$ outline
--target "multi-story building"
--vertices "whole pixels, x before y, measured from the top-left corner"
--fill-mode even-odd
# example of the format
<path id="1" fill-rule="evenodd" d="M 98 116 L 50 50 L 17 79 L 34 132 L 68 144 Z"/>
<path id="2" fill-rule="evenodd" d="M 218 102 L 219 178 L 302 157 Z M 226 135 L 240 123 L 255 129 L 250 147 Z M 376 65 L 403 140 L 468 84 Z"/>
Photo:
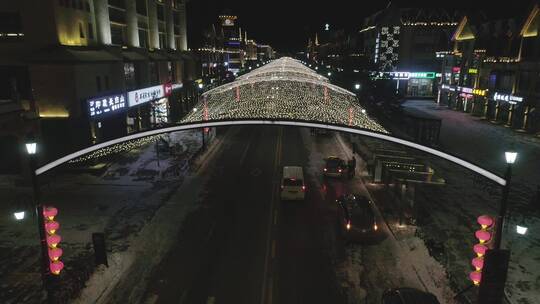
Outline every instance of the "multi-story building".
<path id="1" fill-rule="evenodd" d="M 14 79 L 20 99 L 11 98 L 11 102 L 23 104 L 38 117 L 44 152 L 49 159 L 84 146 L 144 129 L 156 124 L 178 119 L 194 100 L 197 91 L 188 84 L 196 77 L 197 70 L 194 57 L 188 52 L 186 32 L 186 0 L 21 0 L 17 1 L 1 1 L 0 6 L 0 70 L 5 71 L 0 80 Z"/>
<path id="2" fill-rule="evenodd" d="M 433 97 L 436 93 L 436 86 L 442 58 L 437 58 L 436 52 L 449 49 L 450 39 L 459 21 L 459 13 L 440 9 L 401 8 L 391 3 L 388 7 L 366 18 L 362 28 L 359 32 L 363 47 L 363 53 L 370 60 L 370 64 L 374 77 L 390 78 L 396 80 L 396 91 L 402 92 L 404 96 L 415 97 Z"/>
<path id="3" fill-rule="evenodd" d="M 201 62 L 203 77 L 208 83 L 213 84 L 231 80 L 237 73 L 258 61 L 265 61 L 274 58 L 274 54 L 270 45 L 258 45 L 254 39 L 248 39 L 248 32 L 241 29 L 237 22 L 238 17 L 231 14 L 224 14 L 219 16 L 219 22 L 218 26 L 212 25 L 204 33 L 204 37 L 203 46 L 197 49 Z"/>
<path id="4" fill-rule="evenodd" d="M 440 85 L 440 95 L 437 101 L 449 106 L 519 130 L 530 132 L 540 132 L 540 111 L 538 111 L 540 94 L 540 37 L 539 33 L 540 19 L 540 5 L 536 2 L 524 14 L 525 18 L 495 19 L 491 20 L 484 16 L 469 14 L 463 18 L 453 36 L 453 48 L 446 52 L 442 69 L 443 78 Z"/>
<path id="5" fill-rule="evenodd" d="M 259 61 L 266 61 L 271 60 L 275 58 L 275 54 L 273 49 L 270 45 L 262 44 L 258 44 L 257 47 L 257 56 Z"/>

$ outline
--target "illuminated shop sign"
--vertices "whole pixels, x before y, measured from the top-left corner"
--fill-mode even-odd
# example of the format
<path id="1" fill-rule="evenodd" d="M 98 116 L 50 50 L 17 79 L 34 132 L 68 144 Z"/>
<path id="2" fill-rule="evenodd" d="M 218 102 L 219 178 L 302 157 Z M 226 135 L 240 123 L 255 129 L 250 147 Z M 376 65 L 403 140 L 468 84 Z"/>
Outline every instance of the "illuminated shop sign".
<path id="1" fill-rule="evenodd" d="M 493 96 L 493 100 L 496 101 L 502 101 L 507 102 L 511 104 L 515 104 L 523 102 L 524 98 L 522 97 L 516 96 L 509 94 L 504 94 L 496 92 L 495 92 Z"/>
<path id="2" fill-rule="evenodd" d="M 89 113 L 90 117 L 94 118 L 109 114 L 120 112 L 127 108 L 126 96 L 125 92 L 121 94 L 119 94 L 90 99 L 87 101 L 88 105 Z"/>
<path id="3" fill-rule="evenodd" d="M 160 86 L 155 86 L 138 90 L 128 92 L 128 101 L 129 107 L 132 107 L 161 98 L 165 96 L 165 92 L 164 85 L 158 85 Z"/>
<path id="4" fill-rule="evenodd" d="M 435 77 L 435 73 L 433 72 L 411 72 L 409 76 L 409 78 L 415 78 L 430 79 L 434 79 Z"/>
<path id="5" fill-rule="evenodd" d="M 478 74 L 478 69 L 472 68 L 471 67 L 468 71 L 469 74 Z"/>
<path id="6" fill-rule="evenodd" d="M 451 92 L 459 92 L 466 95 L 486 96 L 487 94 L 487 90 L 479 89 L 474 89 L 466 87 L 457 86 L 453 86 L 446 84 L 444 84 L 440 86 L 442 90 L 447 90 Z"/>
<path id="7" fill-rule="evenodd" d="M 417 79 L 433 79 L 437 76 L 435 72 L 385 72 L 384 74 L 389 76 L 394 79 L 405 80 L 407 80 L 412 78 Z"/>
<path id="8" fill-rule="evenodd" d="M 453 67 L 452 70 L 453 73 L 460 73 L 461 72 L 461 68 L 459 67 Z"/>

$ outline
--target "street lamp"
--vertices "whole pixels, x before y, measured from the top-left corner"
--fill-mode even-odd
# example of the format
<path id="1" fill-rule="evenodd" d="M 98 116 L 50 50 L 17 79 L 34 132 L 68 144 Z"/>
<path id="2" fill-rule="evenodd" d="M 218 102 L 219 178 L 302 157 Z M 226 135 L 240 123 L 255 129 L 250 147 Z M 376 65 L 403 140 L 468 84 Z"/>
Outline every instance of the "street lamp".
<path id="1" fill-rule="evenodd" d="M 360 89 L 360 84 L 355 84 L 355 89 L 358 90 Z"/>
<path id="2" fill-rule="evenodd" d="M 504 219 L 506 215 L 508 207 L 508 199 L 511 181 L 512 173 L 512 166 L 515 162 L 517 158 L 518 153 L 514 151 L 508 151 L 504 153 L 507 165 L 505 176 L 506 183 L 503 188 L 501 203 L 497 222 L 496 233 L 495 238 L 494 249 L 501 249 L 502 232 L 504 225 Z"/>
<path id="3" fill-rule="evenodd" d="M 332 74 L 333 73 L 329 72 L 326 74 L 330 77 Z"/>
<path id="4" fill-rule="evenodd" d="M 30 172 L 33 191 L 33 196 L 36 213 L 41 250 L 41 270 L 43 287 L 46 289 L 49 302 L 51 301 L 52 297 L 48 282 L 49 267 L 48 262 L 49 262 L 48 255 L 48 246 L 45 234 L 45 227 L 43 215 L 43 205 L 41 204 L 39 186 L 36 173 L 37 165 L 36 161 L 37 145 L 36 141 L 33 135 L 28 135 L 25 145 L 27 153 L 29 156 Z M 19 212 L 19 218 L 21 215 Z"/>
<path id="5" fill-rule="evenodd" d="M 14 212 L 14 216 L 17 221 L 20 221 L 24 219 L 25 217 L 25 211 L 16 211 L 18 212 Z"/>
<path id="6" fill-rule="evenodd" d="M 198 86 L 199 89 L 203 89 L 204 85 L 201 83 L 199 83 Z"/>
<path id="7" fill-rule="evenodd" d="M 527 227 L 522 227 L 524 226 L 517 225 L 516 228 L 516 232 L 521 235 L 525 235 L 526 234 L 528 229 Z"/>

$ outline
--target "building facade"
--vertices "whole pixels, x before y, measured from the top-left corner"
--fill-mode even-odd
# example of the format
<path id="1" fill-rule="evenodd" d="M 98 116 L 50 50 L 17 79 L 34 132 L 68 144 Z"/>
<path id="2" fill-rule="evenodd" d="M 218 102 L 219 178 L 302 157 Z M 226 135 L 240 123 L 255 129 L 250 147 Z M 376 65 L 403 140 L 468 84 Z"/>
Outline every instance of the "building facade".
<path id="1" fill-rule="evenodd" d="M 454 46 L 445 55 L 442 70 L 443 78 L 440 85 L 440 94 L 437 99 L 439 103 L 447 105 L 452 108 L 522 131 L 536 133 L 540 132 L 540 111 L 538 110 L 540 94 L 540 43 L 539 30 L 540 22 L 540 6 L 535 2 L 521 17 L 499 20 L 491 20 L 470 14 L 462 19 L 452 39 Z"/>
<path id="2" fill-rule="evenodd" d="M 195 56 L 188 51 L 186 31 L 186 0 L 46 0 L 40 1 L 23 0 L 19 1 L 3 1 L 0 5 L 0 15 L 4 21 L 0 23 L 0 69 L 12 72 L 1 79 L 14 78 L 22 97 L 17 101 L 12 98 L 12 102 L 28 104 L 27 109 L 36 113 L 46 158 L 51 159 L 92 144 L 145 129 L 160 123 L 173 122 L 181 117 L 195 101 L 197 94 L 196 88 L 192 84 L 198 74 Z M 152 94 L 146 98 L 140 98 L 141 94 Z"/>
<path id="3" fill-rule="evenodd" d="M 371 69 L 375 78 L 387 78 L 394 79 L 396 83 L 396 90 L 409 97 L 435 97 L 438 80 L 441 60 L 435 53 L 448 49 L 450 45 L 450 38 L 459 21 L 459 12 L 452 12 L 441 9 L 429 9 L 401 8 L 391 3 L 388 7 L 366 18 L 362 28 L 359 32 L 362 44 L 363 52 L 370 62 Z"/>

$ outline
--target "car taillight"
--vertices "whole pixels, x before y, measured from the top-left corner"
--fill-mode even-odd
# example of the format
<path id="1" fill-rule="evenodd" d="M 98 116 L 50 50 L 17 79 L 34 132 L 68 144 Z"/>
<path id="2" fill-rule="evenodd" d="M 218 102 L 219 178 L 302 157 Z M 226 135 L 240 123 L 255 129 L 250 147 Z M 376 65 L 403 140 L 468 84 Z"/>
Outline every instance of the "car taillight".
<path id="1" fill-rule="evenodd" d="M 349 220 L 346 225 L 346 229 L 349 230 L 351 229 L 351 224 Z"/>
<path id="2" fill-rule="evenodd" d="M 376 232 L 378 229 L 378 228 L 377 224 L 374 224 L 373 228 Z"/>
<path id="3" fill-rule="evenodd" d="M 327 172 L 327 168 L 322 169 L 325 171 L 323 172 Z"/>
<path id="4" fill-rule="evenodd" d="M 306 186 L 304 184 L 302 187 L 302 191 L 305 191 L 306 190 Z"/>

